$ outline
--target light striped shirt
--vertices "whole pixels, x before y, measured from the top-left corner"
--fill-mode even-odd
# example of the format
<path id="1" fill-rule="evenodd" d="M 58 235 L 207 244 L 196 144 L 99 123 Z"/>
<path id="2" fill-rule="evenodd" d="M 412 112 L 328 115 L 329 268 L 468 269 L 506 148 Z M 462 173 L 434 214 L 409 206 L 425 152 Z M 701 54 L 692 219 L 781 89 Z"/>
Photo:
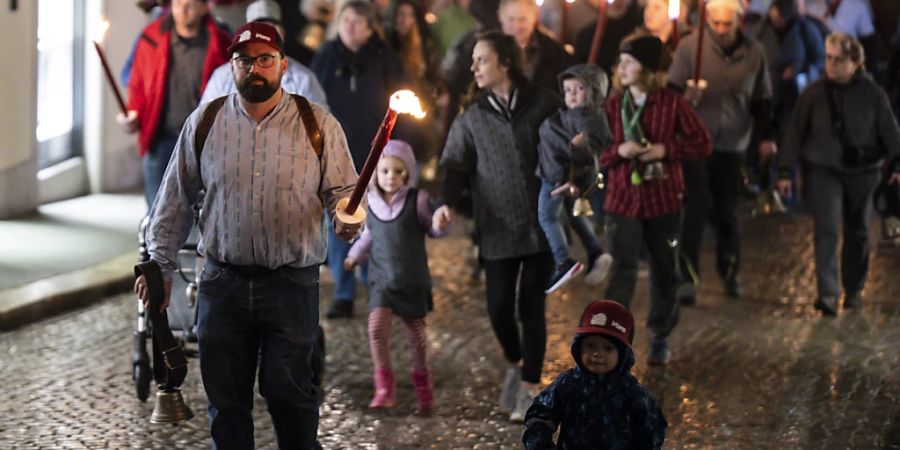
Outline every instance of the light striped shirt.
<path id="1" fill-rule="evenodd" d="M 311 104 L 324 136 L 324 149 L 320 164 L 310 144 L 296 105 L 290 96 L 282 90 L 282 99 L 261 122 L 256 123 L 241 105 L 236 93 L 227 98 L 210 131 L 202 152 L 199 174 L 194 151 L 194 134 L 205 105 L 194 111 L 186 121 L 165 174 L 160 191 L 151 209 L 148 239 L 150 257 L 160 265 L 166 278 L 175 270 L 178 250 L 184 245 L 193 223 L 193 206 L 201 189 L 206 189 L 200 214 L 200 253 L 219 262 L 238 265 L 256 265 L 271 268 L 286 266 L 301 268 L 323 263 L 326 255 L 326 238 L 323 213 L 326 206 L 332 218 L 337 200 L 350 195 L 357 177 L 343 130 L 337 120 L 320 106 Z"/>

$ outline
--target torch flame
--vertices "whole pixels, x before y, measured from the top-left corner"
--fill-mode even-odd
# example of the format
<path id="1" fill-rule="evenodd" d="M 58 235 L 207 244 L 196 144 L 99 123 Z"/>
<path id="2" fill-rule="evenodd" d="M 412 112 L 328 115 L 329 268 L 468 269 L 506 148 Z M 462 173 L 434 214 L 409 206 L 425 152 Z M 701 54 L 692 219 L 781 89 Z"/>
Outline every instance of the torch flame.
<path id="1" fill-rule="evenodd" d="M 681 0 L 669 0 L 668 7 L 668 14 L 670 19 L 678 19 L 680 15 L 680 6 Z"/>
<path id="2" fill-rule="evenodd" d="M 392 94 L 389 105 L 390 108 L 398 113 L 408 114 L 418 119 L 424 118 L 426 114 L 414 92 L 410 90 L 401 90 Z"/>
<path id="3" fill-rule="evenodd" d="M 97 23 L 97 27 L 94 34 L 95 36 L 94 41 L 98 42 L 102 42 L 108 29 L 110 28 L 110 23 L 106 19 L 106 18 L 101 16 L 101 17 Z"/>

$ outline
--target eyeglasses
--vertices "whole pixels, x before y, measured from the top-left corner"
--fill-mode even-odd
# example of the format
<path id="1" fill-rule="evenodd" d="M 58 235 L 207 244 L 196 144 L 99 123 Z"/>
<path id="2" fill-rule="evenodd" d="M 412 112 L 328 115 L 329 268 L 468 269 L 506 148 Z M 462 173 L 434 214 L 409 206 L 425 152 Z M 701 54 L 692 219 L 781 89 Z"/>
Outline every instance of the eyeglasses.
<path id="1" fill-rule="evenodd" d="M 241 56 L 231 59 L 236 63 L 237 67 L 243 70 L 248 70 L 254 65 L 260 68 L 270 68 L 274 63 L 277 55 L 267 54 L 263 54 L 255 57 L 247 56 Z"/>

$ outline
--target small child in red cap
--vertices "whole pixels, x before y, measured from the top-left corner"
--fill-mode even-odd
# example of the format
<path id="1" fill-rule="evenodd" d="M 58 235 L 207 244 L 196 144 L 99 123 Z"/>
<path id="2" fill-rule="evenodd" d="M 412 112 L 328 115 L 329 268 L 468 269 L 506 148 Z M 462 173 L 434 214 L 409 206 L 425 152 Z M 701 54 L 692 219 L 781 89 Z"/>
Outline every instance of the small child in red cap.
<path id="1" fill-rule="evenodd" d="M 660 449 L 664 441 L 667 423 L 648 391 L 642 387 L 630 371 L 636 361 L 631 346 L 634 335 L 634 318 L 625 307 L 615 301 L 601 300 L 590 303 L 583 313 L 572 344 L 572 353 L 577 366 L 560 374 L 553 383 L 536 397 L 525 417 L 524 447 L 529 450 L 554 448 L 552 437 L 556 429 L 561 428 L 555 448 L 601 449 Z"/>

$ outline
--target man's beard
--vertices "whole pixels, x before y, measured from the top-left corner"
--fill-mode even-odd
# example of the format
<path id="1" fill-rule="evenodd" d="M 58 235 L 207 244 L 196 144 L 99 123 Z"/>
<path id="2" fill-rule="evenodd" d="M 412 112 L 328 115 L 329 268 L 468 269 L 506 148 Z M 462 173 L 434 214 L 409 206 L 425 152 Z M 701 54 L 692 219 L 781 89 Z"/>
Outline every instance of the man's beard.
<path id="1" fill-rule="evenodd" d="M 260 103 L 266 101 L 274 95 L 280 87 L 280 80 L 274 83 L 271 83 L 261 76 L 254 74 L 249 74 L 243 79 L 238 82 L 237 87 L 239 94 L 246 100 L 252 103 Z M 262 81 L 261 86 L 253 83 L 257 80 Z"/>

